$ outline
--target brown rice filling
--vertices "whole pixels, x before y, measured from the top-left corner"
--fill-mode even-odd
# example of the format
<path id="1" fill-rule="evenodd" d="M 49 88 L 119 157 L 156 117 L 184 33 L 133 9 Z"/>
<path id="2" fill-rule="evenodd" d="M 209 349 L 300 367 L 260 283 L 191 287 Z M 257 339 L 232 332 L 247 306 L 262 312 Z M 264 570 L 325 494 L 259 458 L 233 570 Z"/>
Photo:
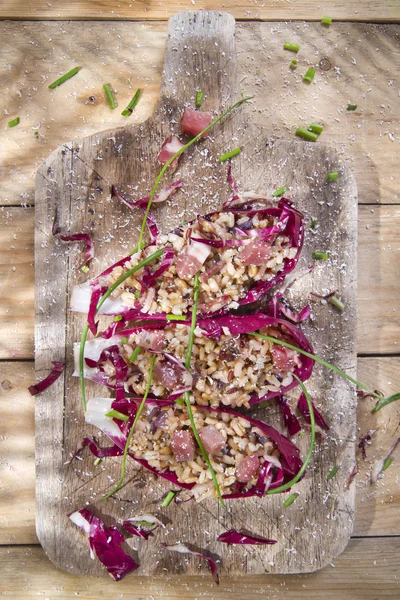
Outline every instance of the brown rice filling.
<path id="1" fill-rule="evenodd" d="M 108 286 L 112 285 L 122 274 L 139 263 L 145 257 L 161 247 L 172 247 L 175 253 L 174 262 L 156 281 L 154 286 L 142 293 L 141 278 L 144 270 L 137 271 L 111 294 L 114 299 L 120 296 L 123 304 L 129 307 L 135 307 L 148 314 L 161 313 L 180 315 L 185 314 L 192 305 L 194 276 L 180 277 L 177 271 L 177 260 L 198 242 L 192 242 L 190 238 L 205 238 L 197 221 L 181 227 L 165 235 L 159 236 L 155 244 L 134 255 L 122 266 L 115 267 L 104 283 Z M 289 237 L 277 234 L 271 241 L 271 254 L 261 265 L 245 264 L 242 259 L 243 247 L 235 247 L 213 248 L 200 243 L 201 248 L 200 254 L 207 252 L 207 258 L 199 267 L 200 279 L 199 312 L 214 312 L 226 306 L 230 309 L 237 308 L 239 300 L 244 297 L 247 291 L 255 282 L 272 280 L 283 268 L 285 260 L 295 258 L 298 249 L 289 245 Z M 218 234 L 223 239 L 232 239 L 236 237 L 231 231 L 235 224 L 238 228 L 250 219 L 246 216 L 241 217 L 235 222 L 236 215 L 228 211 L 211 216 L 209 222 L 202 222 L 202 227 Z M 278 217 L 269 217 L 260 220 L 255 214 L 252 218 L 252 226 L 254 230 L 270 227 L 278 222 Z"/>
<path id="2" fill-rule="evenodd" d="M 207 450 L 222 494 L 233 493 L 236 485 L 245 481 L 246 489 L 252 487 L 256 482 L 261 468 L 266 459 L 279 467 L 279 451 L 273 442 L 264 435 L 262 431 L 242 417 L 223 413 L 205 411 L 193 405 L 192 409 L 198 434 L 206 439 L 205 432 L 221 438 L 221 449 L 214 453 Z M 176 456 L 179 451 L 174 444 L 174 439 L 180 436 L 192 436 L 190 423 L 186 408 L 176 405 L 172 407 L 156 408 L 145 407 L 146 413 L 137 421 L 131 444 L 131 450 L 137 458 L 144 459 L 158 471 L 170 470 L 175 473 L 180 483 L 192 483 L 196 484 L 192 490 L 197 500 L 217 496 L 209 468 L 204 461 L 199 447 L 194 441 L 194 451 L 188 460 L 177 460 Z M 258 465 L 257 470 L 253 464 Z M 243 467 L 247 465 L 247 470 Z"/>

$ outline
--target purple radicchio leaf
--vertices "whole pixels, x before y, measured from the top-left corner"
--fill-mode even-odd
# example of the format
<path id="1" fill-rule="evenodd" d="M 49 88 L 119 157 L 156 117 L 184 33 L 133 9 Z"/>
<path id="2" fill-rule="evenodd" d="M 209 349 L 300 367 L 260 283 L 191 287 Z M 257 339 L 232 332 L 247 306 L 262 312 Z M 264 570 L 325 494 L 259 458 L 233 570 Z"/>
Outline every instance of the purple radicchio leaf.
<path id="1" fill-rule="evenodd" d="M 281 396 L 279 399 L 279 406 L 283 416 L 284 423 L 288 430 L 289 435 L 292 436 L 296 434 L 301 430 L 301 426 L 299 421 L 295 415 L 293 414 L 287 401 L 285 397 Z"/>
<path id="2" fill-rule="evenodd" d="M 64 362 L 54 361 L 51 363 L 53 366 L 50 373 L 46 378 L 39 382 L 33 385 L 29 386 L 28 390 L 32 396 L 42 392 L 54 383 L 60 376 L 64 370 L 65 366 Z"/>
<path id="3" fill-rule="evenodd" d="M 211 571 L 212 576 L 216 584 L 219 584 L 219 578 L 216 561 L 210 557 L 202 553 L 193 551 L 189 549 L 185 544 L 179 543 L 172 545 L 168 545 L 161 542 L 160 546 L 165 549 L 171 551 L 184 554 L 189 554 L 193 556 L 201 558 L 207 561 Z"/>
<path id="4" fill-rule="evenodd" d="M 302 393 L 299 399 L 297 407 L 299 411 L 302 415 L 306 422 L 309 424 L 311 423 L 310 415 L 307 402 L 304 393 Z M 326 431 L 329 431 L 329 426 L 318 410 L 313 403 L 313 407 L 315 422 L 320 428 Z"/>
<path id="5" fill-rule="evenodd" d="M 88 537 L 92 558 L 96 556 L 101 563 L 105 566 L 109 574 L 115 581 L 119 581 L 128 574 L 140 566 L 120 547 L 124 540 L 123 536 L 115 526 L 107 527 L 102 520 L 97 517 L 89 510 L 85 508 L 67 515 L 70 520 L 84 531 Z"/>
<path id="6" fill-rule="evenodd" d="M 228 544 L 238 544 L 261 545 L 271 545 L 277 543 L 277 541 L 268 539 L 251 534 L 245 533 L 233 529 L 223 533 L 218 536 L 217 541 Z"/>

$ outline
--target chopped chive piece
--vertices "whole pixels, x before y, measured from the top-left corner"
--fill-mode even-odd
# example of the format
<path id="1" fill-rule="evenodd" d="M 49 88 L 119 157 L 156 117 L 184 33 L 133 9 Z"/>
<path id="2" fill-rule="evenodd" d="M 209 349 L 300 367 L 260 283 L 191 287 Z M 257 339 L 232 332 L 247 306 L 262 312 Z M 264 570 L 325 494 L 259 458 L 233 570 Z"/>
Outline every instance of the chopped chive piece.
<path id="1" fill-rule="evenodd" d="M 232 158 L 237 155 L 240 154 L 241 150 L 239 147 L 238 147 L 220 156 L 219 160 L 221 163 L 224 162 L 229 159 Z"/>
<path id="2" fill-rule="evenodd" d="M 299 494 L 297 493 L 293 493 L 286 499 L 283 505 L 286 508 L 290 506 L 297 498 Z"/>
<path id="3" fill-rule="evenodd" d="M 296 130 L 295 134 L 296 136 L 301 137 L 306 140 L 309 141 L 316 142 L 318 138 L 318 135 L 304 128 L 300 127 Z"/>
<path id="4" fill-rule="evenodd" d="M 393 459 L 389 457 L 390 458 L 386 458 L 386 460 L 385 460 L 382 468 L 382 472 L 386 470 L 391 464 L 393 461 Z"/>
<path id="5" fill-rule="evenodd" d="M 335 181 L 337 180 L 339 176 L 338 172 L 329 172 L 327 176 L 327 181 Z"/>
<path id="6" fill-rule="evenodd" d="M 36 138 L 39 138 L 39 132 L 38 131 L 34 131 L 34 134 Z"/>
<path id="7" fill-rule="evenodd" d="M 328 16 L 324 16 L 321 20 L 321 24 L 329 26 L 332 24 L 332 18 Z"/>
<path id="8" fill-rule="evenodd" d="M 138 525 L 140 527 L 153 527 L 154 525 L 154 523 L 151 523 L 147 521 L 135 521 L 135 525 Z"/>
<path id="9" fill-rule="evenodd" d="M 269 400 L 264 400 L 266 401 L 263 401 L 259 403 L 257 403 L 257 407 L 264 408 L 265 408 L 269 407 L 271 403 L 270 402 Z"/>
<path id="10" fill-rule="evenodd" d="M 20 122 L 20 117 L 16 117 L 16 118 L 8 122 L 8 127 L 11 128 L 17 126 Z"/>
<path id="11" fill-rule="evenodd" d="M 182 406 L 186 405 L 185 404 L 184 400 L 180 397 L 176 399 L 175 402 L 180 405 Z"/>
<path id="12" fill-rule="evenodd" d="M 94 461 L 94 463 L 93 463 L 95 467 L 99 465 L 101 463 L 102 459 L 103 458 L 97 457 Z"/>
<path id="13" fill-rule="evenodd" d="M 115 316 L 113 320 L 115 321 L 113 322 L 118 322 L 122 320 L 124 318 L 120 315 L 116 315 L 118 316 Z"/>
<path id="14" fill-rule="evenodd" d="M 177 492 L 171 490 L 165 497 L 162 502 L 161 505 L 163 507 L 167 508 L 175 496 Z"/>
<path id="15" fill-rule="evenodd" d="M 357 105 L 353 104 L 348 104 L 347 109 L 347 111 L 355 111 L 357 109 Z"/>
<path id="16" fill-rule="evenodd" d="M 141 292 L 138 290 L 134 293 L 134 297 L 137 298 L 139 298 L 141 296 Z"/>
<path id="17" fill-rule="evenodd" d="M 123 110 L 121 114 L 124 116 L 129 116 L 133 113 L 133 109 L 135 108 L 138 103 L 140 97 L 141 91 L 139 88 L 128 105 L 125 110 Z"/>
<path id="18" fill-rule="evenodd" d="M 338 466 L 334 466 L 328 474 L 327 477 L 328 481 L 329 480 L 333 479 L 339 470 L 339 468 Z"/>
<path id="19" fill-rule="evenodd" d="M 284 43 L 284 47 L 283 45 L 284 50 L 286 50 L 291 51 L 296 53 L 299 51 L 300 47 L 299 45 L 292 43 Z"/>
<path id="20" fill-rule="evenodd" d="M 90 272 L 89 271 L 89 267 L 87 265 L 83 265 L 80 270 L 84 273 Z"/>
<path id="21" fill-rule="evenodd" d="M 111 418 L 115 418 L 124 421 L 128 421 L 129 417 L 126 415 L 116 410 L 112 409 L 105 414 L 105 416 Z"/>
<path id="22" fill-rule="evenodd" d="M 121 337 L 121 344 L 127 344 L 128 342 L 128 338 L 126 336 L 122 336 L 124 337 Z"/>
<path id="23" fill-rule="evenodd" d="M 53 89 L 59 86 L 63 83 L 71 78 L 78 73 L 78 71 L 82 68 L 80 67 L 76 67 L 71 70 L 49 85 L 49 89 Z"/>
<path id="24" fill-rule="evenodd" d="M 312 219 L 311 222 L 311 226 L 310 224 L 311 229 L 315 230 L 317 225 L 317 221 L 316 219 Z"/>
<path id="25" fill-rule="evenodd" d="M 130 362 L 134 362 L 137 358 L 141 352 L 142 351 L 142 347 L 138 346 L 136 346 L 129 359 Z"/>
<path id="26" fill-rule="evenodd" d="M 329 257 L 329 253 L 327 252 L 315 251 L 311 254 L 314 259 L 321 260 L 327 260 Z"/>
<path id="27" fill-rule="evenodd" d="M 290 64 L 290 68 L 293 69 L 293 70 L 297 68 L 298 62 L 296 59 L 293 59 Z"/>
<path id="28" fill-rule="evenodd" d="M 124 449 L 121 468 L 121 477 L 116 486 L 107 494 L 103 497 L 103 501 L 104 500 L 110 497 L 120 489 L 123 485 L 125 479 L 126 463 L 127 456 L 135 428 L 136 424 L 140 417 L 147 399 L 150 389 L 153 377 L 154 363 L 155 363 L 156 355 L 153 355 L 151 359 L 148 378 L 144 395 L 135 415 L 134 421 L 127 437 Z"/>
<path id="29" fill-rule="evenodd" d="M 279 197 L 283 195 L 285 193 L 286 189 L 286 185 L 285 185 L 280 188 L 274 191 L 272 195 L 274 197 Z"/>
<path id="30" fill-rule="evenodd" d="M 320 135 L 322 132 L 324 128 L 323 125 L 319 124 L 311 124 L 308 128 L 308 130 L 318 135 Z"/>
<path id="31" fill-rule="evenodd" d="M 341 312 L 343 312 L 345 307 L 341 300 L 334 295 L 335 296 L 331 296 L 328 300 L 328 302 L 338 309 Z"/>
<path id="32" fill-rule="evenodd" d="M 204 95 L 202 91 L 197 91 L 196 94 L 196 107 L 201 107 Z"/>
<path id="33" fill-rule="evenodd" d="M 313 68 L 309 68 L 303 77 L 303 81 L 310 83 L 313 81 L 315 74 L 315 69 Z"/>
<path id="34" fill-rule="evenodd" d="M 168 321 L 182 321 L 186 320 L 186 316 L 185 315 L 181 315 L 168 314 L 167 313 L 166 318 Z"/>
<path id="35" fill-rule="evenodd" d="M 114 97 L 113 92 L 109 83 L 103 85 L 104 92 L 110 108 L 115 109 L 117 105 Z"/>

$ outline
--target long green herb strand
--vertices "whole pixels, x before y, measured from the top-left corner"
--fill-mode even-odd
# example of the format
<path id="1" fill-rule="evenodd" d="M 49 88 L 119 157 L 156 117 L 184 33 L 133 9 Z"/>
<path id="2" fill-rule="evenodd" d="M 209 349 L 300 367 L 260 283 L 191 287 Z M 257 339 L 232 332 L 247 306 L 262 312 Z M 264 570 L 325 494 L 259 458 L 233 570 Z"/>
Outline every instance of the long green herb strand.
<path id="1" fill-rule="evenodd" d="M 267 490 L 266 495 L 270 495 L 286 491 L 292 487 L 296 483 L 297 483 L 304 473 L 311 459 L 312 454 L 315 443 L 315 422 L 314 411 L 312 403 L 306 387 L 299 377 L 294 374 L 293 375 L 297 380 L 306 398 L 308 406 L 310 416 L 311 428 L 311 436 L 310 443 L 307 455 L 300 469 L 296 475 L 289 482 L 271 490 Z"/>
<path id="2" fill-rule="evenodd" d="M 145 392 L 142 400 L 136 413 L 134 421 L 128 435 L 126 442 L 122 459 L 121 472 L 121 477 L 119 481 L 112 491 L 107 494 L 101 499 L 104 500 L 110 497 L 120 489 L 123 485 L 125 479 L 126 465 L 126 460 L 134 430 L 138 420 L 139 420 L 149 393 L 152 381 L 153 375 L 154 365 L 157 355 L 154 354 L 151 359 L 148 379 Z"/>
<path id="3" fill-rule="evenodd" d="M 122 275 L 105 293 L 99 300 L 97 304 L 95 314 L 97 314 L 103 304 L 116 288 L 134 273 L 162 255 L 164 249 L 159 249 L 148 257 Z M 85 388 L 84 367 L 84 351 L 89 329 L 88 323 L 86 323 L 82 332 L 80 344 L 79 362 L 80 384 L 83 408 L 85 413 L 87 408 Z"/>
<path id="4" fill-rule="evenodd" d="M 140 250 L 143 246 L 143 238 L 145 231 L 149 212 L 153 202 L 153 200 L 160 182 L 168 166 L 188 148 L 199 140 L 205 132 L 209 131 L 210 129 L 227 115 L 234 109 L 253 97 L 245 97 L 235 103 L 214 120 L 196 136 L 181 148 L 165 163 L 156 179 L 155 183 L 151 192 L 142 223 L 137 246 Z"/>
<path id="5" fill-rule="evenodd" d="M 400 393 L 396 393 L 392 395 L 385 398 L 380 397 L 376 394 L 370 394 L 376 397 L 380 398 L 380 400 L 372 410 L 372 413 L 376 413 L 379 410 L 385 406 L 392 403 L 392 402 L 400 400 Z"/>
<path id="6" fill-rule="evenodd" d="M 342 376 L 348 380 L 359 388 L 364 390 L 368 392 L 371 396 L 375 397 L 382 401 L 382 396 L 370 390 L 365 386 L 337 367 L 313 354 L 310 353 L 298 347 L 271 336 L 266 335 L 259 333 L 253 332 L 249 332 L 249 334 L 259 338 L 267 340 L 279 345 L 286 347 L 306 356 L 313 359 L 320 364 L 332 370 L 338 374 Z M 374 413 L 380 408 L 375 407 Z M 400 398 L 400 394 L 396 394 Z M 383 400 L 389 400 L 387 398 Z"/>
<path id="7" fill-rule="evenodd" d="M 217 492 L 218 497 L 223 508 L 225 508 L 225 506 L 217 479 L 209 457 L 199 436 L 197 430 L 191 406 L 189 392 L 185 392 L 185 402 L 187 409 L 189 418 L 194 436 L 203 456 L 203 458 L 208 466 Z M 192 310 L 192 315 L 191 324 L 189 332 L 189 338 L 185 363 L 185 367 L 189 372 L 190 368 L 191 358 L 194 340 L 194 331 L 196 327 L 196 321 L 199 292 L 199 274 L 197 273 L 194 279 L 194 300 Z"/>

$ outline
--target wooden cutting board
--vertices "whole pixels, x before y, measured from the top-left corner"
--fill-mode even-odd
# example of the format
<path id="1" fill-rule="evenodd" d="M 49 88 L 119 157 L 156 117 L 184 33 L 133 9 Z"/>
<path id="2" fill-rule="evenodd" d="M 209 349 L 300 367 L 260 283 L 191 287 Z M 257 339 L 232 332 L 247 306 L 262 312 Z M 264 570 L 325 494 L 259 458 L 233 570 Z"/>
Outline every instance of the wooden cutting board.
<path id="1" fill-rule="evenodd" d="M 160 103 L 153 116 L 140 127 L 126 126 L 63 145 L 55 151 L 38 171 L 36 186 L 36 367 L 38 378 L 47 374 L 51 360 L 66 361 L 65 376 L 36 399 L 36 461 L 37 535 L 48 556 L 59 567 L 72 573 L 105 574 L 103 567 L 89 558 L 88 544 L 82 532 L 69 522 L 66 514 L 87 504 L 110 525 L 136 514 L 159 513 L 159 498 L 171 487 L 130 463 L 126 484 L 117 497 L 100 503 L 99 499 L 119 476 L 120 459 L 108 459 L 95 468 L 92 456 L 85 452 L 81 460 L 67 464 L 84 435 L 93 432 L 84 422 L 77 378 L 73 378 L 72 344 L 79 339 L 85 318 L 68 310 L 71 287 L 86 278 L 77 268 L 80 250 L 76 245 L 63 245 L 50 234 L 56 210 L 62 231 L 89 231 L 94 239 L 96 257 L 91 263 L 90 276 L 125 255 L 135 246 L 141 217 L 109 197 L 112 183 L 135 199 L 147 195 L 159 170 L 156 159 L 163 139 L 173 132 L 179 132 L 180 116 L 185 105 L 194 106 L 195 90 L 204 91 L 204 109 L 218 114 L 241 96 L 237 75 L 233 17 L 224 12 L 181 12 L 170 19 Z M 354 178 L 337 153 L 319 142 L 315 144 L 266 138 L 262 130 L 262 116 L 248 104 L 235 111 L 213 130 L 210 137 L 185 153 L 175 176 L 184 179 L 184 188 L 154 212 L 162 231 L 167 231 L 177 223 L 219 207 L 230 192 L 226 179 L 227 165 L 218 163 L 218 155 L 240 144 L 243 152 L 233 160 L 233 172 L 241 188 L 267 194 L 286 183 L 287 194 L 306 215 L 306 239 L 300 266 L 312 263 L 312 250 L 329 250 L 332 256 L 295 284 L 289 295 L 297 308 L 308 301 L 310 291 L 324 293 L 336 289 L 347 307 L 342 316 L 331 305 L 313 304 L 313 319 L 303 327 L 318 353 L 355 376 L 357 194 Z M 352 531 L 354 511 L 354 485 L 345 491 L 345 482 L 355 463 L 355 392 L 344 380 L 317 366 L 308 388 L 332 427 L 325 438 L 319 436 L 309 473 L 296 488 L 301 494 L 287 510 L 282 506 L 286 495 L 255 499 L 229 501 L 224 512 L 215 501 L 174 505 L 162 510 L 169 523 L 166 530 L 158 532 L 147 542 L 135 538 L 128 540 L 141 565 L 137 576 L 170 573 L 198 574 L 201 561 L 161 550 L 159 542 L 182 542 L 210 552 L 221 559 L 221 574 L 310 572 L 328 564 L 344 550 Z M 215 541 L 219 533 L 231 528 L 244 529 L 279 541 L 273 547 L 228 547 Z M 280 418 L 273 403 L 271 407 L 251 411 L 281 429 Z M 309 439 L 307 431 L 298 441 L 303 457 L 307 451 Z M 326 174 L 335 169 L 341 174 L 338 182 L 326 183 Z M 335 464 L 341 467 L 336 477 L 328 483 L 327 475 Z M 88 384 L 88 397 L 99 394 L 98 387 Z M 310 232 L 310 218 L 317 219 L 317 232 Z"/>

